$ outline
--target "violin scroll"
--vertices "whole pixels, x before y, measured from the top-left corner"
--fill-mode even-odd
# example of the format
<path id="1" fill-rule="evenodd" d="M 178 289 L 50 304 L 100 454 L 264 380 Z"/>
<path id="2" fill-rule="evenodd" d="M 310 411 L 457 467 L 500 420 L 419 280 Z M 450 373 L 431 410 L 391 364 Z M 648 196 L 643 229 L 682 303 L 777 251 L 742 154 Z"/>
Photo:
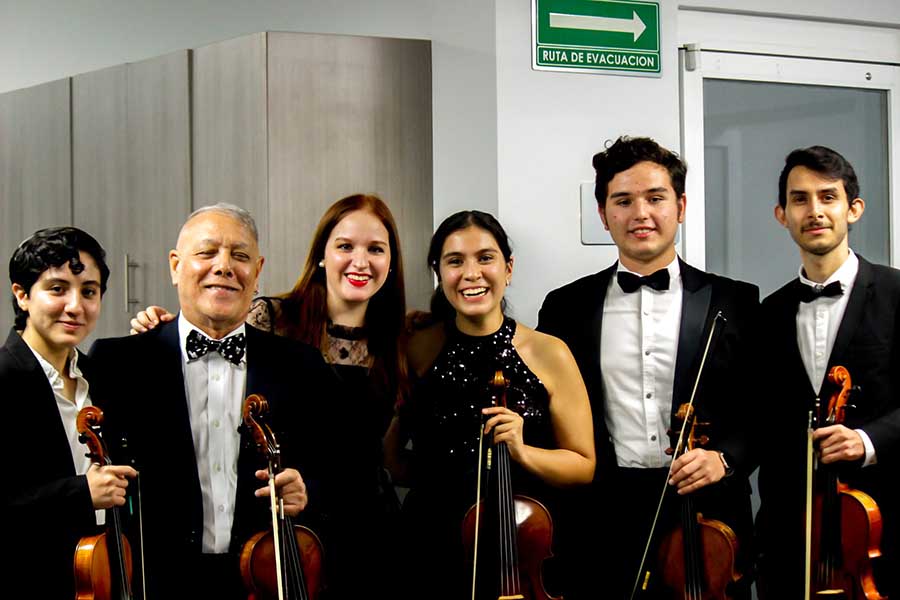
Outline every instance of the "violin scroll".
<path id="1" fill-rule="evenodd" d="M 850 394 L 853 388 L 849 371 L 844 366 L 836 365 L 829 370 L 827 377 L 828 381 L 840 388 L 837 392 L 830 397 L 827 409 L 826 422 L 829 424 L 839 424 L 845 422 L 846 411 Z"/>
<path id="2" fill-rule="evenodd" d="M 88 447 L 88 455 L 94 463 L 102 465 L 109 464 L 108 452 L 103 441 L 100 436 L 100 432 L 103 421 L 103 414 L 101 410 L 94 406 L 86 406 L 80 410 L 76 418 L 76 430 L 79 434 L 79 441 Z"/>

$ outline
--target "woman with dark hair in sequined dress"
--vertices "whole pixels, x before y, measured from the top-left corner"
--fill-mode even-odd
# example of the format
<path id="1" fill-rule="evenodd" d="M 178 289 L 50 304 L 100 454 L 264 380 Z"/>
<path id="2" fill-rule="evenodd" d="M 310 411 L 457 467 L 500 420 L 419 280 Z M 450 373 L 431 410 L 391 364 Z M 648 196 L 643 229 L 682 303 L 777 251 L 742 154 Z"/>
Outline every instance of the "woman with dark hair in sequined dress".
<path id="1" fill-rule="evenodd" d="M 511 281 L 514 261 L 506 234 L 493 216 L 476 210 L 453 214 L 440 225 L 431 240 L 428 261 L 439 282 L 431 303 L 433 324 L 415 331 L 409 343 L 409 362 L 414 384 L 410 399 L 399 408 L 384 443 L 388 462 L 396 477 L 408 480 L 411 488 L 404 505 L 409 556 L 399 577 L 410 595 L 460 599 L 470 584 L 464 565 L 460 526 L 466 511 L 475 501 L 480 432 L 506 443 L 513 463 L 513 491 L 547 499 L 551 489 L 590 483 L 595 465 L 592 422 L 587 393 L 575 362 L 565 343 L 527 327 L 504 315 L 504 294 Z M 496 370 L 501 368 L 509 383 L 506 408 L 489 406 L 489 385 Z M 403 449 L 408 439 L 412 441 L 411 457 Z"/>

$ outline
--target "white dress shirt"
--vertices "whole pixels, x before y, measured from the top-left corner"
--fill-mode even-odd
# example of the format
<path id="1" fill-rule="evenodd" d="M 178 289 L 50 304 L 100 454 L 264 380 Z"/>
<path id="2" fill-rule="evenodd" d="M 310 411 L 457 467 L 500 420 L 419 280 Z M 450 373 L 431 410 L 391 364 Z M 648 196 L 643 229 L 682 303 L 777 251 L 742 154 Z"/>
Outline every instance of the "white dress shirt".
<path id="1" fill-rule="evenodd" d="M 632 293 L 623 292 L 615 277 L 611 278 L 603 308 L 600 351 L 600 362 L 605 400 L 605 421 L 615 449 L 618 466 L 632 468 L 659 468 L 669 466 L 672 458 L 664 453 L 669 446 L 668 430 L 670 422 L 676 359 L 682 307 L 682 281 L 677 256 L 668 266 L 670 285 L 668 290 L 660 291 L 644 286 Z M 628 271 L 619 263 L 618 271 Z"/>
<path id="2" fill-rule="evenodd" d="M 811 302 L 799 304 L 796 320 L 798 348 L 807 374 L 813 389 L 818 393 L 822 386 L 826 374 L 826 370 L 839 328 L 846 310 L 859 267 L 859 261 L 854 252 L 850 251 L 844 263 L 822 284 L 808 280 L 801 265 L 799 272 L 799 278 L 802 284 L 816 288 L 820 288 L 839 280 L 843 293 L 839 296 L 817 298 Z M 864 467 L 876 462 L 874 447 L 868 435 L 862 429 L 857 429 L 865 447 Z"/>
<path id="3" fill-rule="evenodd" d="M 240 443 L 239 427 L 246 383 L 247 367 L 246 352 L 240 364 L 236 365 L 222 357 L 218 352 L 212 351 L 195 360 L 187 360 L 186 341 L 191 329 L 201 332 L 180 313 L 178 324 L 185 388 L 202 497 L 203 517 L 202 551 L 206 553 L 225 553 L 229 550 L 237 487 L 237 466 Z M 222 339 L 246 332 L 245 326 L 242 324 Z"/>
<path id="4" fill-rule="evenodd" d="M 77 415 L 83 407 L 92 405 L 89 393 L 89 385 L 77 365 L 78 353 L 73 349 L 68 362 L 69 377 L 76 379 L 76 389 L 74 402 L 64 395 L 64 379 L 51 363 L 44 359 L 39 353 L 29 346 L 45 374 L 52 389 L 67 437 L 75 469 L 77 475 L 85 475 L 91 466 L 91 460 L 88 456 L 88 447 L 79 441 L 79 436 L 76 425 Z M 105 510 L 95 510 L 96 524 L 101 525 L 105 524 Z"/>

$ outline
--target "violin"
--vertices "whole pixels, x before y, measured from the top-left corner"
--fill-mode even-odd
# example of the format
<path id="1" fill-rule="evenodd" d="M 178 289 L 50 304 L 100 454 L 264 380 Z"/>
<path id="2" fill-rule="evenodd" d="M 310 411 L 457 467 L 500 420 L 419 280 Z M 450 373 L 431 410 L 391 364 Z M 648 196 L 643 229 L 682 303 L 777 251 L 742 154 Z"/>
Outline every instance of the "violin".
<path id="1" fill-rule="evenodd" d="M 242 413 L 244 425 L 251 434 L 257 448 L 267 459 L 272 523 L 271 529 L 255 534 L 244 544 L 240 556 L 240 571 L 251 600 L 273 599 L 284 600 L 316 600 L 323 584 L 321 575 L 323 554 L 321 542 L 314 532 L 305 527 L 293 524 L 291 517 L 284 513 L 283 500 L 277 496 L 275 485 L 275 476 L 282 471 L 280 446 L 265 419 L 269 411 L 268 403 L 262 395 L 252 394 L 245 399 Z"/>
<path id="2" fill-rule="evenodd" d="M 730 588 L 742 577 L 735 569 L 738 541 L 734 531 L 726 524 L 720 521 L 706 518 L 696 510 L 691 495 L 675 496 L 671 493 L 667 475 L 654 519 L 631 595 L 632 599 L 648 588 L 651 572 L 644 570 L 658 520 L 665 498 L 674 496 L 680 503 L 680 523 L 663 538 L 658 548 L 659 579 L 662 586 L 668 590 L 671 597 L 686 600 L 731 600 Z M 674 460 L 696 447 L 706 445 L 709 440 L 707 435 L 698 433 L 698 429 L 710 425 L 696 421 L 695 399 L 707 357 L 719 330 L 719 324 L 727 321 L 719 310 L 712 321 L 689 401 L 679 407 L 674 418 L 681 423 L 680 432 L 674 449 L 668 449 Z"/>
<path id="3" fill-rule="evenodd" d="M 551 515 L 544 505 L 531 497 L 512 494 L 511 461 L 508 448 L 505 442 L 487 446 L 485 466 L 489 489 L 486 500 L 481 500 L 481 478 L 484 443 L 483 436 L 479 454 L 479 473 L 475 504 L 467 512 L 463 521 L 463 540 L 468 559 L 472 564 L 472 600 L 563 600 L 549 595 L 543 585 L 542 570 L 543 561 L 553 555 L 551 549 L 553 526 Z M 505 407 L 507 382 L 499 369 L 495 373 L 492 385 L 500 404 Z M 484 528 L 490 529 L 491 550 L 495 550 L 487 558 L 479 557 L 479 541 Z"/>
<path id="4" fill-rule="evenodd" d="M 838 479 L 837 470 L 831 466 L 820 464 L 813 447 L 813 433 L 816 428 L 843 423 L 852 387 L 850 374 L 844 366 L 833 366 L 828 373 L 828 381 L 839 387 L 830 398 L 824 413 L 818 402 L 815 411 L 810 411 L 807 444 L 807 475 L 804 600 L 825 597 L 849 600 L 887 600 L 877 591 L 872 572 L 872 560 L 881 555 L 880 546 L 882 531 L 882 522 L 880 510 L 872 498 L 863 492 L 849 487 Z"/>
<path id="5" fill-rule="evenodd" d="M 738 538 L 730 526 L 718 520 L 708 519 L 695 509 L 691 494 L 679 498 L 681 504 L 679 525 L 665 536 L 658 549 L 661 583 L 672 592 L 672 597 L 687 600 L 731 600 L 730 587 L 742 577 L 735 567 L 738 548 Z M 686 424 L 686 434 L 682 450 L 675 458 L 695 448 L 707 445 L 709 437 L 698 433 L 697 429 L 709 424 L 697 422 L 694 405 L 685 403 L 680 406 L 676 414 L 676 420 Z"/>
<path id="6" fill-rule="evenodd" d="M 107 510 L 107 519 L 111 521 L 107 531 L 93 536 L 82 537 L 77 545 L 74 558 L 76 600 L 130 600 L 134 598 L 132 587 L 132 553 L 130 544 L 123 534 L 122 521 L 119 506 Z M 81 442 L 87 445 L 91 461 L 102 466 L 112 464 L 101 431 L 103 413 L 98 407 L 88 406 L 80 410 L 76 419 L 76 428 Z M 143 592 L 140 597 L 146 597 Z"/>

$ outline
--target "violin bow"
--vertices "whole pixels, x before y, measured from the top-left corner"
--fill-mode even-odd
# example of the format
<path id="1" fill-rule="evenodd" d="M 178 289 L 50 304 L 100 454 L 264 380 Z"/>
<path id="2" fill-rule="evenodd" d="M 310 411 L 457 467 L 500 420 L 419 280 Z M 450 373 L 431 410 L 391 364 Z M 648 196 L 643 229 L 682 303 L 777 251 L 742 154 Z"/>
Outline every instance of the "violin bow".
<path id="1" fill-rule="evenodd" d="M 476 594 L 477 571 L 478 559 L 478 543 L 480 535 L 480 511 L 483 457 L 484 441 L 484 423 L 481 423 L 479 434 L 478 466 L 476 473 L 477 480 L 476 484 L 475 521 L 475 531 L 473 547 L 473 559 L 471 599 L 476 600 Z M 501 396 L 505 397 L 505 389 L 508 384 L 501 369 L 497 369 L 495 373 L 491 384 L 492 388 L 497 388 Z M 490 465 L 491 457 L 491 449 L 488 448 L 488 462 Z M 505 407 L 505 399 L 501 401 Z"/>
<path id="2" fill-rule="evenodd" d="M 630 597 L 633 600 L 641 586 L 641 582 L 648 554 L 668 488 L 668 481 L 671 474 L 671 464 L 664 485 L 657 506 L 637 574 Z M 688 404 L 689 408 L 693 408 L 695 398 L 708 354 L 715 336 L 718 324 L 728 322 L 720 309 L 713 320 L 701 359 L 700 365 L 696 376 Z M 673 454 L 672 465 L 680 454 L 684 444 L 685 433 L 687 429 L 688 419 L 684 419 Z"/>

